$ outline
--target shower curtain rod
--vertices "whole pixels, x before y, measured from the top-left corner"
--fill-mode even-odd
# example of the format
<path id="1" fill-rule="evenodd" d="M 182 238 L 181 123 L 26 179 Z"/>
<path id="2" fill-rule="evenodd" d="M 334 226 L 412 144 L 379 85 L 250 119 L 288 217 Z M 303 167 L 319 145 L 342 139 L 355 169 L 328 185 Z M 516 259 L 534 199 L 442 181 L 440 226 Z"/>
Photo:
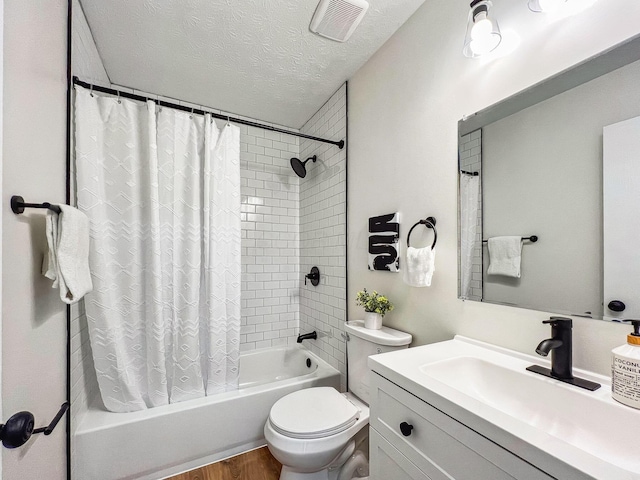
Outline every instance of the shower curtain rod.
<path id="1" fill-rule="evenodd" d="M 208 113 L 215 118 L 253 127 L 286 134 L 311 140 L 335 145 L 342 149 L 344 146 L 344 140 L 336 141 L 308 135 L 257 123 L 239 118 L 206 111 L 185 106 L 151 97 L 140 95 L 92 84 L 85 82 L 74 76 L 73 81 L 74 85 L 78 85 L 94 91 L 118 96 L 139 101 L 143 101 L 152 100 L 161 106 L 201 115 Z"/>

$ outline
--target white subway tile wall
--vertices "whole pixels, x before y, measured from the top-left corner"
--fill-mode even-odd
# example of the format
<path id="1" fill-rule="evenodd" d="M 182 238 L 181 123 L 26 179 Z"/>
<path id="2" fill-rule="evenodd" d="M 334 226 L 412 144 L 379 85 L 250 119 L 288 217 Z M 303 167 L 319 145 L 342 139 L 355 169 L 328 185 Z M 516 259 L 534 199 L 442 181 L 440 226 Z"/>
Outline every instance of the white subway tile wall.
<path id="1" fill-rule="evenodd" d="M 482 283 L 482 257 L 483 253 L 482 234 L 482 183 L 481 181 L 478 202 L 478 207 L 476 243 L 474 250 L 472 265 L 472 270 L 471 291 L 468 298 L 471 300 L 481 301 L 483 296 Z M 482 130 L 478 129 L 462 137 L 460 141 L 460 166 L 462 170 L 470 172 L 477 172 L 481 173 L 482 165 L 481 159 L 482 143 Z"/>
<path id="2" fill-rule="evenodd" d="M 300 333 L 306 333 L 316 330 L 319 336 L 318 340 L 305 341 L 306 346 L 341 372 L 341 388 L 346 391 L 346 357 L 345 342 L 342 336 L 346 319 L 346 177 L 347 147 L 341 149 L 333 145 L 300 139 L 300 158 L 304 160 L 317 154 L 317 163 L 307 162 L 307 176 L 300 180 L 300 260 L 301 278 L 316 265 L 320 271 L 320 284 L 316 287 L 302 282 L 300 293 Z M 346 89 L 345 83 L 301 129 L 301 133 L 337 140 L 346 139 L 347 118 Z"/>
<path id="3" fill-rule="evenodd" d="M 295 342 L 299 318 L 299 303 L 298 299 L 300 282 L 299 267 L 299 180 L 290 166 L 290 157 L 299 157 L 299 137 L 241 125 L 240 141 L 242 213 L 242 293 L 241 350 L 245 351 Z"/>

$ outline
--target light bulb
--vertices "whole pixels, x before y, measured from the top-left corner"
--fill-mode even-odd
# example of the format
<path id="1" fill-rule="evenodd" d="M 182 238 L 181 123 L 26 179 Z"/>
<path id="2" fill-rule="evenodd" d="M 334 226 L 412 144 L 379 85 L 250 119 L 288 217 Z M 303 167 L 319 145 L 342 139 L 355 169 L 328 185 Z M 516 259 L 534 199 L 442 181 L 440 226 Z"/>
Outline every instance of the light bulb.
<path id="1" fill-rule="evenodd" d="M 475 55 L 483 55 L 490 52 L 496 48 L 499 44 L 501 40 L 501 36 L 497 34 L 489 33 L 477 39 L 472 39 L 472 40 L 469 46 L 472 51 Z"/>
<path id="2" fill-rule="evenodd" d="M 501 37 L 500 30 L 496 21 L 488 15 L 489 10 L 492 5 L 489 0 L 474 0 L 471 4 L 467 26 L 467 31 L 463 50 L 463 54 L 468 57 L 476 57 L 490 52 L 496 48 L 501 42 Z"/>
<path id="3" fill-rule="evenodd" d="M 486 14 L 483 13 L 484 18 L 477 21 L 475 21 L 470 33 L 472 40 L 480 40 L 484 37 L 491 34 L 493 27 L 492 21 L 486 18 Z"/>

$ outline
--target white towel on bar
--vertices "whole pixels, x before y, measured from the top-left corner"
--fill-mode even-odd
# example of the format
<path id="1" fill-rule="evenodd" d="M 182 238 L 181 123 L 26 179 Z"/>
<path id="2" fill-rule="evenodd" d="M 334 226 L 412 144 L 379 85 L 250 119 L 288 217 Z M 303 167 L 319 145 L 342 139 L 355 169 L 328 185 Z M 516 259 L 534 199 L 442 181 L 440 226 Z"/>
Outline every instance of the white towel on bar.
<path id="1" fill-rule="evenodd" d="M 429 246 L 421 248 L 407 247 L 406 256 L 406 265 L 404 269 L 403 279 L 406 284 L 416 287 L 430 287 L 433 274 L 435 270 L 435 250 Z"/>
<path id="2" fill-rule="evenodd" d="M 487 273 L 489 275 L 499 275 L 517 278 L 521 278 L 521 262 L 522 240 L 521 236 L 501 236 L 499 237 L 493 237 L 488 239 L 488 247 L 490 264 Z"/>
<path id="3" fill-rule="evenodd" d="M 93 289 L 89 266 L 89 221 L 86 215 L 73 207 L 66 205 L 60 205 L 61 211 L 59 215 L 47 210 L 46 225 L 46 233 L 48 248 L 43 261 L 42 274 L 53 281 L 53 288 L 59 287 L 61 300 L 68 304 L 74 304 Z"/>

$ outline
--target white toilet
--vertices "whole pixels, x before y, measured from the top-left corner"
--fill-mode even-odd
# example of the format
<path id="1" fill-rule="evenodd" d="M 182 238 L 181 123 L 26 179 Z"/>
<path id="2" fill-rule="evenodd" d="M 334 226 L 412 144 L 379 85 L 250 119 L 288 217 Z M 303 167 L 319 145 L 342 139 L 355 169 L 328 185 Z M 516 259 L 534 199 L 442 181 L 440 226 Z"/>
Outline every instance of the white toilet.
<path id="1" fill-rule="evenodd" d="M 272 455 L 283 465 L 280 480 L 348 480 L 359 477 L 356 472 L 368 469 L 367 460 L 361 452 L 354 453 L 356 446 L 356 435 L 369 423 L 369 375 L 367 360 L 369 355 L 407 348 L 412 339 L 411 335 L 386 327 L 379 330 L 365 329 L 363 321 L 353 321 L 345 323 L 348 336 L 347 352 L 349 375 L 349 393 L 342 394 L 330 387 L 317 387 L 300 390 L 285 396 L 274 404 L 264 428 L 264 434 Z"/>

